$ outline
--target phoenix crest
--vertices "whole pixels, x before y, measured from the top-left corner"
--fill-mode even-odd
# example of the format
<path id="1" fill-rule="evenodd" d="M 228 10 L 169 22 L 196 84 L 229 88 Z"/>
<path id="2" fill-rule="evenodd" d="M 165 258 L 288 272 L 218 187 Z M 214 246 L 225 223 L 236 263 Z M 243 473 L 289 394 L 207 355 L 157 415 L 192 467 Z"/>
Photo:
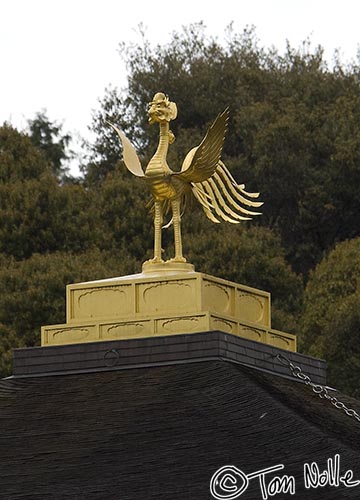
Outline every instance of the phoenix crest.
<path id="1" fill-rule="evenodd" d="M 201 205 L 207 217 L 215 223 L 220 223 L 219 219 L 232 223 L 238 223 L 244 220 L 249 220 L 260 213 L 250 209 L 261 207 L 262 202 L 254 201 L 260 194 L 245 191 L 245 184 L 238 185 L 229 171 L 221 160 L 221 155 L 228 124 L 229 112 L 228 108 L 219 114 L 208 130 L 200 145 L 189 151 L 184 160 L 180 172 L 173 172 L 167 164 L 167 154 L 169 146 L 175 138 L 170 129 L 169 123 L 177 117 L 177 107 L 164 93 L 158 92 L 149 104 L 148 113 L 150 124 L 158 123 L 160 128 L 158 148 L 144 170 L 134 147 L 124 133 L 113 124 L 108 122 L 117 133 L 121 141 L 123 149 L 123 160 L 128 170 L 136 176 L 145 179 L 150 189 L 154 203 L 154 256 L 150 263 L 163 263 L 161 240 L 164 215 L 171 209 L 172 213 L 171 223 L 174 227 L 175 255 L 171 262 L 186 262 L 182 249 L 181 226 L 181 213 L 183 201 L 189 196 L 193 196 Z"/>

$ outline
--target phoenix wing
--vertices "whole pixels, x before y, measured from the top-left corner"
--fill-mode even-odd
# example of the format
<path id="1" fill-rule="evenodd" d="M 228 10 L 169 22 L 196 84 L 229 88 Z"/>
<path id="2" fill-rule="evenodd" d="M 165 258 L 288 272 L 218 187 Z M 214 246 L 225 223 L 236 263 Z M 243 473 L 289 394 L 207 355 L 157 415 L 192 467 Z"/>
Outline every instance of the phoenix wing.
<path id="1" fill-rule="evenodd" d="M 250 193 L 246 191 L 244 184 L 238 184 L 220 158 L 227 127 L 229 112 L 228 107 L 217 117 L 199 146 L 188 153 L 183 163 L 181 172 L 173 175 L 189 183 L 193 194 L 200 203 L 207 217 L 215 223 L 220 223 L 219 218 L 231 223 L 238 223 L 243 220 L 250 220 L 253 216 L 262 214 L 244 207 L 255 208 L 259 207 L 264 203 L 253 200 L 259 197 L 259 193 Z"/>
<path id="2" fill-rule="evenodd" d="M 221 160 L 220 160 L 214 173 L 209 179 L 199 183 L 192 183 L 191 187 L 193 195 L 200 202 L 207 217 L 211 220 L 216 223 L 220 222 L 219 218 L 227 222 L 234 223 L 238 223 L 244 220 L 249 220 L 256 215 L 261 215 L 261 213 L 256 211 L 250 210 L 244 207 L 255 208 L 262 206 L 263 202 L 253 200 L 259 197 L 259 193 L 252 193 L 245 190 L 245 185 L 237 183 Z"/>
<path id="3" fill-rule="evenodd" d="M 107 122 L 115 131 L 119 137 L 121 141 L 123 149 L 123 158 L 125 165 L 130 172 L 134 175 L 138 177 L 145 177 L 139 158 L 134 147 L 130 141 L 121 130 L 111 123 Z"/>
<path id="4" fill-rule="evenodd" d="M 212 176 L 216 169 L 221 156 L 222 149 L 225 137 L 229 115 L 229 109 L 227 108 L 221 113 L 220 113 L 211 126 L 199 146 L 191 150 L 187 155 L 184 161 L 180 172 L 174 175 L 186 182 L 202 182 Z"/>

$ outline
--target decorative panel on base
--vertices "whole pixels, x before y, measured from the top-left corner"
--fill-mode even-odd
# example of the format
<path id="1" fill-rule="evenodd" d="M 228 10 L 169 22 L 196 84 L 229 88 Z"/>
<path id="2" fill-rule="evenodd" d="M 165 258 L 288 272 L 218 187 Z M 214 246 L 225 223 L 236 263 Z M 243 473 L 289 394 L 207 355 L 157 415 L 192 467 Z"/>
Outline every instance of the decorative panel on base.
<path id="1" fill-rule="evenodd" d="M 43 346 L 170 335 L 179 333 L 188 334 L 216 330 L 280 347 L 292 351 L 296 351 L 296 336 L 271 329 L 270 293 L 197 272 L 188 271 L 168 273 L 146 273 L 116 278 L 69 285 L 67 289 L 67 324 L 42 327 L 41 341 Z"/>
<path id="2" fill-rule="evenodd" d="M 256 323 L 271 328 L 270 311 L 270 293 L 197 272 L 185 272 L 183 273 L 173 273 L 149 275 L 145 273 L 98 281 L 68 285 L 67 290 L 67 323 L 77 323 L 92 320 L 101 320 L 105 318 L 125 318 L 141 316 L 152 316 L 160 314 L 185 314 L 206 311 L 216 312 Z"/>

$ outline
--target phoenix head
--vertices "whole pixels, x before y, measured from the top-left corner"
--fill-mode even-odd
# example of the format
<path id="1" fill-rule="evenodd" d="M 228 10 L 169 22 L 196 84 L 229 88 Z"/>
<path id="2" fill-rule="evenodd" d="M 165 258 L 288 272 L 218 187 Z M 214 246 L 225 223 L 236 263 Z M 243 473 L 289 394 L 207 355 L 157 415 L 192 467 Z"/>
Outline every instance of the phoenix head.
<path id="1" fill-rule="evenodd" d="M 154 96 L 153 100 L 149 104 L 148 115 L 150 124 L 165 122 L 169 122 L 175 119 L 177 115 L 177 107 L 175 103 L 170 101 L 168 97 L 162 92 L 157 92 Z"/>

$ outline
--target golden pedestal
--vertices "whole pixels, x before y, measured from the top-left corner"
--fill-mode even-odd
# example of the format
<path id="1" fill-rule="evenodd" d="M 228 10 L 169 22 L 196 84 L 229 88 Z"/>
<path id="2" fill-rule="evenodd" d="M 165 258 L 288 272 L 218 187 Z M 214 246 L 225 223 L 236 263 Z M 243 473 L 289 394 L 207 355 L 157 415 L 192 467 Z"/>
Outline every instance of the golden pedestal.
<path id="1" fill-rule="evenodd" d="M 90 282 L 68 285 L 66 293 L 67 311 L 66 324 L 41 327 L 41 346 L 57 345 L 179 334 L 187 334 L 217 330 L 296 352 L 296 336 L 271 329 L 270 293 L 193 271 L 192 266 L 180 264 L 165 272 L 155 265 L 144 266 L 143 273 L 121 277 Z"/>

